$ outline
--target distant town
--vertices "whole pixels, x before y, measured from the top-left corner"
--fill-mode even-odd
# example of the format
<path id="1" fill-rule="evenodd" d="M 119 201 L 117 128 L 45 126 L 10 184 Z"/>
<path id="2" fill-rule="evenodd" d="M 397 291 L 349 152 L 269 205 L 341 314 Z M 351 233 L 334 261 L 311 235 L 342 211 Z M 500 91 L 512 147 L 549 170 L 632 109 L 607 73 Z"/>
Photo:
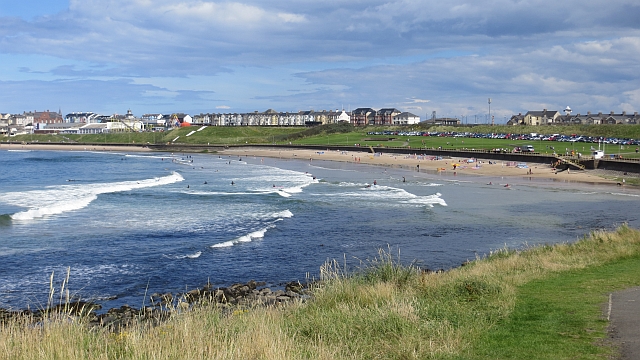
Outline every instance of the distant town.
<path id="1" fill-rule="evenodd" d="M 0 113 L 0 136 L 12 136 L 37 133 L 44 134 L 52 133 L 73 134 L 97 134 L 133 131 L 163 131 L 178 127 L 195 125 L 202 126 L 310 126 L 346 122 L 358 126 L 392 126 L 413 125 L 421 123 L 436 125 L 463 125 L 462 119 L 445 117 L 437 117 L 434 111 L 431 118 L 421 121 L 419 116 L 393 108 L 385 108 L 378 110 L 371 108 L 358 108 L 349 112 L 344 110 L 284 112 L 278 112 L 272 109 L 262 112 L 256 111 L 248 113 L 212 113 L 192 115 L 182 113 L 162 114 L 145 114 L 138 117 L 129 109 L 125 114 L 102 115 L 91 112 L 72 112 L 63 116 L 61 111 L 56 112 L 46 111 L 31 111 L 20 114 Z M 637 112 L 631 113 L 621 112 L 574 114 L 568 106 L 563 112 L 547 109 L 531 111 L 511 116 L 505 125 L 529 125 L 533 126 L 554 125 L 563 125 L 640 124 L 640 116 Z"/>

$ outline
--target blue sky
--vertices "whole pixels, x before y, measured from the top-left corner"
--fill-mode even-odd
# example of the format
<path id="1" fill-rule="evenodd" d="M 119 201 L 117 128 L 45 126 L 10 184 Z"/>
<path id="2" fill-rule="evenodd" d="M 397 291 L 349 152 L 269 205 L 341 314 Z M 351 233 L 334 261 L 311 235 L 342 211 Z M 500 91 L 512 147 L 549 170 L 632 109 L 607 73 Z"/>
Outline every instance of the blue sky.
<path id="1" fill-rule="evenodd" d="M 103 114 L 125 113 L 129 108 L 137 115 L 156 113 L 246 112 L 271 108 L 280 111 L 395 107 L 426 118 L 435 110 L 439 116 L 464 117 L 469 123 L 487 121 L 488 98 L 492 98 L 491 112 L 499 124 L 511 115 L 530 110 L 573 108 L 574 112 L 640 112 L 640 7 L 636 0 L 594 0 L 586 1 L 512 0 L 441 1 L 333 0 L 211 1 L 197 0 L 30 0 L 14 1 L 0 0 L 0 113 L 20 113 L 34 110 L 91 111 Z"/>

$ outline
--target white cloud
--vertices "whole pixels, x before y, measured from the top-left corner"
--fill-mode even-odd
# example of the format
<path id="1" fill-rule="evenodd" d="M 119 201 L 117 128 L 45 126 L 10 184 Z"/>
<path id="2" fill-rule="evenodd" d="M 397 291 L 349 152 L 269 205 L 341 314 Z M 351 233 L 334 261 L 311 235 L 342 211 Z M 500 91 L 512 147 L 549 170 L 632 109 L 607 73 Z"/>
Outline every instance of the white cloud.
<path id="1" fill-rule="evenodd" d="M 182 101 L 205 111 L 223 102 L 239 111 L 281 106 L 285 110 L 307 107 L 332 109 L 349 103 L 375 107 L 419 108 L 429 113 L 435 109 L 440 114 L 480 114 L 487 111 L 486 98 L 493 97 L 496 114 L 525 110 L 531 105 L 586 107 L 607 109 L 638 104 L 637 85 L 640 81 L 640 6 L 631 0 L 610 1 L 492 0 L 466 1 L 364 0 L 360 1 L 254 0 L 222 1 L 196 0 L 69 0 L 69 11 L 29 20 L 0 18 L 0 54 L 17 58 L 2 67 L 3 79 L 66 80 L 55 84 L 62 89 L 75 84 L 108 84 L 110 88 L 132 87 L 129 97 L 141 103 L 161 100 L 179 107 Z M 22 94 L 33 87 L 11 82 L 4 92 L 15 88 Z M 18 61 L 24 54 L 54 61 Z M 113 106 L 120 112 L 125 99 L 118 97 Z M 225 101 L 210 99 L 214 90 Z M 101 102 L 111 98 L 107 95 L 97 95 Z"/>
<path id="2" fill-rule="evenodd" d="M 229 109 L 232 107 L 224 105 L 219 105 L 221 106 L 217 106 L 214 108 L 219 109 Z"/>
<path id="3" fill-rule="evenodd" d="M 410 100 L 410 103 L 427 103 L 431 101 L 426 99 L 411 98 L 407 100 Z"/>

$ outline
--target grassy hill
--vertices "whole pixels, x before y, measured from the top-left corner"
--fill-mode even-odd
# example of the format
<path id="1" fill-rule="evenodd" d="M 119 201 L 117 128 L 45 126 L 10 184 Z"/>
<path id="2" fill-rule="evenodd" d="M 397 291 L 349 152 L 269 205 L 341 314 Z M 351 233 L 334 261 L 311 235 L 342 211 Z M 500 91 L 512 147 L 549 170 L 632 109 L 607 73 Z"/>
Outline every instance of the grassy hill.
<path id="1" fill-rule="evenodd" d="M 95 135 L 22 135 L 10 139 L 11 141 L 28 142 L 74 142 L 98 144 L 164 144 L 172 142 L 183 144 L 232 145 L 269 144 L 332 145 L 352 146 L 356 144 L 363 146 L 411 148 L 478 149 L 512 148 L 516 146 L 533 145 L 537 152 L 550 154 L 554 152 L 562 153 L 574 151 L 589 154 L 590 148 L 596 144 L 587 143 L 553 142 L 474 138 L 368 135 L 369 132 L 389 130 L 413 131 L 498 133 L 514 133 L 523 134 L 536 133 L 595 136 L 640 139 L 640 126 L 630 125 L 564 126 L 515 126 L 435 126 L 427 127 L 420 125 L 401 127 L 376 127 L 372 126 L 357 128 L 349 124 L 333 124 L 309 128 L 297 127 L 207 127 L 199 131 L 200 127 L 195 126 L 175 129 L 167 132 L 131 132 Z M 605 153 L 625 155 L 625 157 L 640 157 L 635 151 L 636 146 L 610 145 L 605 145 Z"/>

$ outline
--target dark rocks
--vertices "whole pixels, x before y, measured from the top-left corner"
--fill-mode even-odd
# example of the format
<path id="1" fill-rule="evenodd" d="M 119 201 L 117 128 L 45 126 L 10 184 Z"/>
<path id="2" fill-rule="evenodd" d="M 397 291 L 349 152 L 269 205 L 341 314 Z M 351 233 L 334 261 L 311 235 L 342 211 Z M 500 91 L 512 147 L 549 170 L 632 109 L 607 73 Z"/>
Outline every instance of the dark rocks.
<path id="1" fill-rule="evenodd" d="M 263 306 L 269 306 L 298 299 L 305 300 L 309 297 L 307 293 L 308 289 L 308 285 L 303 285 L 299 282 L 293 282 L 285 284 L 285 290 L 276 290 L 274 291 L 269 288 L 257 289 L 261 286 L 266 286 L 265 282 L 257 282 L 252 280 L 244 284 L 237 283 L 227 287 L 214 288 L 209 284 L 199 289 L 195 289 L 181 295 L 178 300 L 192 305 L 201 304 L 216 304 L 224 306 L 244 306 L 248 307 Z"/>
<path id="2" fill-rule="evenodd" d="M 20 320 L 26 324 L 35 324 L 40 323 L 47 318 L 53 319 L 61 315 L 67 318 L 86 319 L 89 327 L 102 327 L 114 332 L 119 332 L 133 324 L 144 323 L 154 326 L 169 318 L 174 313 L 186 311 L 196 306 L 214 306 L 222 309 L 224 314 L 233 314 L 234 310 L 260 307 L 279 306 L 295 301 L 307 301 L 310 297 L 309 286 L 296 281 L 285 284 L 284 289 L 273 290 L 267 287 L 259 288 L 267 283 L 252 280 L 246 283 L 237 283 L 227 287 L 214 287 L 210 284 L 181 294 L 163 293 L 155 293 L 150 296 L 150 305 L 139 309 L 126 305 L 116 308 L 111 308 L 105 313 L 97 315 L 96 311 L 101 309 L 101 305 L 91 302 L 76 301 L 39 311 L 24 310 L 20 311 L 12 311 L 0 308 L 0 324 L 10 321 Z"/>

